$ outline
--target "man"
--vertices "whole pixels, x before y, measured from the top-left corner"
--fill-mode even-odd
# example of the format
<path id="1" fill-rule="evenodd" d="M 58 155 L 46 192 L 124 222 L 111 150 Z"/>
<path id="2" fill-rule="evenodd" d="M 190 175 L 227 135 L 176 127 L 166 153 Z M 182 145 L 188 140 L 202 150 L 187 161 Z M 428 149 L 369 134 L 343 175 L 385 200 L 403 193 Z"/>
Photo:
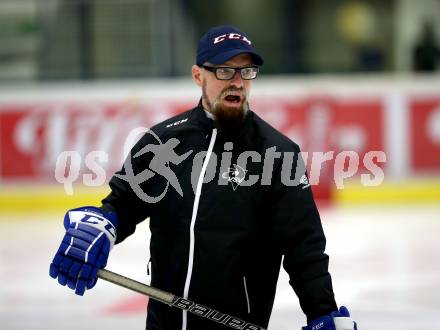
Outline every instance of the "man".
<path id="1" fill-rule="evenodd" d="M 440 47 L 436 40 L 435 30 L 435 26 L 430 22 L 426 22 L 423 27 L 421 35 L 417 41 L 413 49 L 412 55 L 413 59 L 413 67 L 414 71 L 419 72 L 423 72 L 427 73 L 436 71 L 440 60 Z"/>
<path id="2" fill-rule="evenodd" d="M 105 266 L 111 246 L 120 242 L 134 232 L 136 224 L 149 217 L 152 236 L 150 244 L 152 277 L 151 285 L 263 327 L 267 327 L 272 309 L 277 281 L 283 256 L 283 266 L 290 276 L 290 282 L 310 323 L 303 329 L 355 329 L 356 325 L 349 317 L 348 311 L 343 307 L 338 311 L 328 270 L 328 256 L 324 254 L 325 238 L 319 217 L 299 154 L 300 148 L 249 110 L 248 100 L 253 80 L 264 61 L 255 51 L 249 38 L 236 28 L 229 26 L 211 28 L 199 41 L 196 63 L 192 68 L 193 81 L 202 89 L 202 99 L 197 107 L 156 125 L 134 146 L 123 167 L 110 181 L 111 193 L 103 200 L 101 208 L 85 207 L 69 211 L 65 218 L 66 235 L 50 267 L 50 275 L 80 294 L 96 285 L 96 270 Z M 148 306 L 147 329 L 176 330 L 225 329 L 225 326 L 178 310 L 156 301 L 150 301 Z M 153 170 L 165 167 L 176 175 L 164 176 Z M 169 161 L 163 155 L 174 155 Z"/>

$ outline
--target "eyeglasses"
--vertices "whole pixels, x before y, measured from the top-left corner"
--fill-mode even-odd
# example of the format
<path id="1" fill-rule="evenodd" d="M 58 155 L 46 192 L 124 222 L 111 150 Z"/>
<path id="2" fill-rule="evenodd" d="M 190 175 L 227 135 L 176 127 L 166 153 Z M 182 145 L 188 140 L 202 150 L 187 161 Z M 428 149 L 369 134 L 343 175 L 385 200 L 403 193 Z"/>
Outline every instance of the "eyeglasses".
<path id="1" fill-rule="evenodd" d="M 242 79 L 245 80 L 251 80 L 256 78 L 259 72 L 259 68 L 254 66 L 243 67 L 239 68 L 227 67 L 215 67 L 200 65 L 200 66 L 209 71 L 214 73 L 218 80 L 232 80 L 235 75 L 237 71 L 239 71 Z"/>

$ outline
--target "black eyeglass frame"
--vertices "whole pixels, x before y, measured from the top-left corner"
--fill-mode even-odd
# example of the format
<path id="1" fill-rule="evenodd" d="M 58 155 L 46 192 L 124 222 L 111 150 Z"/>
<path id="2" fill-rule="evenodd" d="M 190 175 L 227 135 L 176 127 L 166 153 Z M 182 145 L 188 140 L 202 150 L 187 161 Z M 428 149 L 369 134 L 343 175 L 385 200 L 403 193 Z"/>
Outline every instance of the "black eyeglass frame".
<path id="1" fill-rule="evenodd" d="M 199 67 L 201 67 L 213 73 L 218 80 L 232 80 L 235 76 L 238 70 L 240 73 L 240 75 L 243 80 L 251 80 L 255 79 L 258 75 L 259 71 L 259 67 L 250 65 L 251 66 L 239 67 L 238 68 L 223 66 L 215 67 L 203 65 L 199 65 Z M 226 79 L 222 78 L 224 79 L 218 77 L 217 72 L 218 69 L 233 69 L 234 73 L 231 77 L 231 78 Z M 243 77 L 243 71 L 241 70 L 247 69 L 251 69 L 249 68 L 256 69 L 256 73 L 255 77 L 251 78 L 247 78 Z"/>

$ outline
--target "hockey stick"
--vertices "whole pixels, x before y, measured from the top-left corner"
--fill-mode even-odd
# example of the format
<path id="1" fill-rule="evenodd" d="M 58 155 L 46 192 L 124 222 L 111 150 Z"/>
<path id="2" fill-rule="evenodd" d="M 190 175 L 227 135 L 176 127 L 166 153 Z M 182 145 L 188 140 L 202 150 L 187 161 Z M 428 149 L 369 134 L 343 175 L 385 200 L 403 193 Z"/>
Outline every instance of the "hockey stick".
<path id="1" fill-rule="evenodd" d="M 102 279 L 120 286 L 148 296 L 153 299 L 179 309 L 188 311 L 199 316 L 224 325 L 234 329 L 245 330 L 267 330 L 259 326 L 252 324 L 240 319 L 220 312 L 214 309 L 195 303 L 159 289 L 155 288 L 105 269 L 98 270 L 98 277 Z"/>

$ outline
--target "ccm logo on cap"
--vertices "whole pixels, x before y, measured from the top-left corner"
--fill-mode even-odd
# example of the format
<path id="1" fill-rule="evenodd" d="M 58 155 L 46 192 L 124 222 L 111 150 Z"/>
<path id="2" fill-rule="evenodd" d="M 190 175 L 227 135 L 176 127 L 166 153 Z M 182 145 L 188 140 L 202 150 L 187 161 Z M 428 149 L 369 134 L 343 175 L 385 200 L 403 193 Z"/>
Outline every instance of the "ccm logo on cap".
<path id="1" fill-rule="evenodd" d="M 213 43 L 216 44 L 217 44 L 226 40 L 241 40 L 251 45 L 251 41 L 246 38 L 246 37 L 241 35 L 237 33 L 231 33 L 227 34 L 221 35 L 215 38 Z"/>

